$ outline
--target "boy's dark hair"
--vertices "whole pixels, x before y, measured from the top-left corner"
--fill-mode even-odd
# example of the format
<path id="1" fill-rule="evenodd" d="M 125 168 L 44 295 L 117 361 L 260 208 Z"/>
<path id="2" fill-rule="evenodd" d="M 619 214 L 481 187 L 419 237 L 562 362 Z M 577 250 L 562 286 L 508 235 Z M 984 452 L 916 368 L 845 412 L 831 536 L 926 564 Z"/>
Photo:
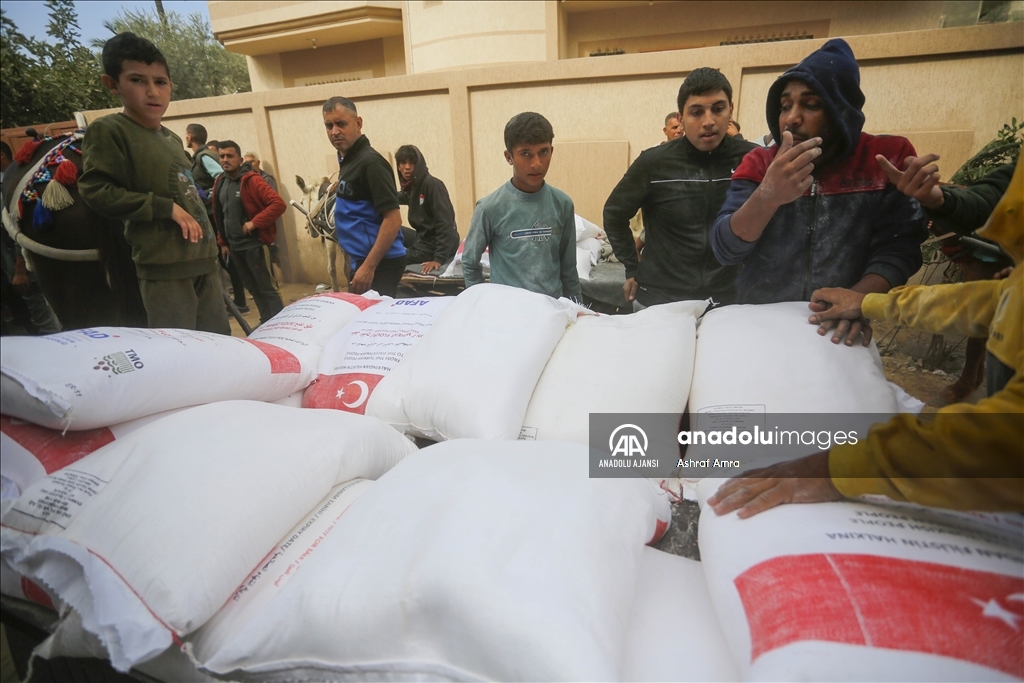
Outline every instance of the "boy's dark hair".
<path id="1" fill-rule="evenodd" d="M 217 142 L 218 150 L 225 149 L 234 148 L 239 157 L 243 156 L 242 155 L 240 146 L 235 142 L 231 140 L 226 140 Z"/>
<path id="2" fill-rule="evenodd" d="M 739 122 L 735 119 L 731 119 L 731 123 L 736 127 L 737 132 L 741 132 L 741 127 Z"/>
<path id="3" fill-rule="evenodd" d="M 339 96 L 335 96 L 328 99 L 323 106 L 323 112 L 326 113 L 330 112 L 339 107 L 343 107 L 349 110 L 354 114 L 358 113 L 355 103 L 351 100 L 347 98 Z"/>
<path id="4" fill-rule="evenodd" d="M 732 88 L 727 78 L 718 70 L 708 67 L 701 67 L 691 72 L 685 79 L 680 88 L 677 99 L 677 105 L 681 113 L 684 109 L 688 97 L 695 95 L 703 95 L 716 92 L 721 90 L 725 92 L 728 102 L 732 105 Z"/>
<path id="5" fill-rule="evenodd" d="M 219 141 L 215 140 L 209 140 L 205 143 L 207 147 L 218 147 L 219 143 Z"/>
<path id="6" fill-rule="evenodd" d="M 417 149 L 411 145 L 404 145 L 399 148 L 395 154 L 395 159 L 397 164 L 406 163 L 406 162 L 416 164 L 418 161 Z"/>
<path id="7" fill-rule="evenodd" d="M 186 128 L 186 133 L 190 135 L 194 141 L 203 146 L 207 145 L 208 133 L 203 125 L 196 123 L 191 123 Z"/>
<path id="8" fill-rule="evenodd" d="M 553 142 L 554 135 L 551 124 L 544 116 L 533 112 L 523 112 L 510 119 L 504 130 L 505 149 L 511 153 L 515 146 L 525 144 L 529 145 Z"/>
<path id="9" fill-rule="evenodd" d="M 122 71 L 124 61 L 129 60 L 141 62 L 147 65 L 158 63 L 164 66 L 170 78 L 169 67 L 164 56 L 156 46 L 148 40 L 129 32 L 123 32 L 106 41 L 102 51 L 102 61 L 104 73 L 117 82 Z"/>
<path id="10" fill-rule="evenodd" d="M 669 122 L 673 119 L 678 119 L 680 115 L 679 112 L 673 112 L 668 113 L 665 118 L 664 123 L 665 126 L 668 126 Z"/>
<path id="11" fill-rule="evenodd" d="M 13 153 L 11 148 L 6 142 L 0 141 L 0 152 L 4 155 L 9 159 L 13 160 Z"/>

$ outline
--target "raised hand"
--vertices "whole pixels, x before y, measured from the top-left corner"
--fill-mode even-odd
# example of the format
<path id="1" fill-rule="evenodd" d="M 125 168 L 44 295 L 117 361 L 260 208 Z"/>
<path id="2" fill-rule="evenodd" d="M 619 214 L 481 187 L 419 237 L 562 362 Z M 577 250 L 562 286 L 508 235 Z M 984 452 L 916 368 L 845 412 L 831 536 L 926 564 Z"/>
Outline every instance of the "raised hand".
<path id="1" fill-rule="evenodd" d="M 904 164 L 904 170 L 900 171 L 884 155 L 876 155 L 876 161 L 900 192 L 916 200 L 927 209 L 936 209 L 944 203 L 944 198 L 938 184 L 940 176 L 936 162 L 941 158 L 936 154 L 929 154 L 922 157 L 906 157 Z"/>
<path id="2" fill-rule="evenodd" d="M 822 138 L 815 137 L 794 145 L 792 133 L 786 130 L 782 135 L 779 151 L 766 171 L 765 175 L 758 188 L 763 200 L 776 208 L 794 201 L 803 195 L 813 183 L 812 173 L 814 169 L 813 161 L 822 154 L 821 146 Z"/>

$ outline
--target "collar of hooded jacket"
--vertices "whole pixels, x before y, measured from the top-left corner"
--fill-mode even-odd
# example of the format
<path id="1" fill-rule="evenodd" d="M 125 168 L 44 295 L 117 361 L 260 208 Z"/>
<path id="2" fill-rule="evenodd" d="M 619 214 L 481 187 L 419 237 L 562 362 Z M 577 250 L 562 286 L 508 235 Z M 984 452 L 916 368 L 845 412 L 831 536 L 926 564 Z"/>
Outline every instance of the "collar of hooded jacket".
<path id="1" fill-rule="evenodd" d="M 842 138 L 836 160 L 841 159 L 851 152 L 858 142 L 865 120 L 862 110 L 865 100 L 860 84 L 859 66 L 850 47 L 844 39 L 831 39 L 795 66 L 784 73 L 774 82 L 768 93 L 766 105 L 767 123 L 775 141 L 782 141 L 779 119 L 781 111 L 780 97 L 787 83 L 794 80 L 802 81 L 815 90 L 822 98 L 826 108 Z"/>

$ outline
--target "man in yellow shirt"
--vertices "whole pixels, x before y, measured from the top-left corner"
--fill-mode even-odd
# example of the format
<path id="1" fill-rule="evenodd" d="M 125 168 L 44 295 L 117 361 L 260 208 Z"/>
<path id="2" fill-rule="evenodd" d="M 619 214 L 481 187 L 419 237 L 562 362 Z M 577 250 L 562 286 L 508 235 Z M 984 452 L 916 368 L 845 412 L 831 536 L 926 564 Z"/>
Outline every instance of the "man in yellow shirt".
<path id="1" fill-rule="evenodd" d="M 738 509 L 742 519 L 780 504 L 822 502 L 876 493 L 896 500 L 961 510 L 1024 512 L 1024 268 L 1020 267 L 1024 254 L 1024 159 L 1020 159 L 1008 189 L 979 235 L 999 243 L 1018 265 L 1007 279 L 931 286 L 900 286 L 885 294 L 863 294 L 844 289 L 823 289 L 813 292 L 811 322 L 817 324 L 830 320 L 884 319 L 938 334 L 954 333 L 987 337 L 988 397 L 975 404 L 956 403 L 940 410 L 933 421 L 924 424 L 914 415 L 901 415 L 871 429 L 865 440 L 767 468 L 727 482 L 707 501 L 719 516 Z"/>

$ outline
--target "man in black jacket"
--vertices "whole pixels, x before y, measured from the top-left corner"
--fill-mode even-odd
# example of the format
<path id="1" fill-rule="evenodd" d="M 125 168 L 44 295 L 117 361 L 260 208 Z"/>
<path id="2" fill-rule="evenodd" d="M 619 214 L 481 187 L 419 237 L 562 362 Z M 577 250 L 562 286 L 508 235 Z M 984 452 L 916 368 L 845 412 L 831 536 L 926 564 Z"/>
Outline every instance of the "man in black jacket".
<path id="1" fill-rule="evenodd" d="M 738 268 L 719 265 L 711 249 L 709 232 L 726 195 L 733 171 L 743 157 L 755 145 L 725 135 L 733 112 L 731 84 L 715 69 L 703 67 L 690 73 L 680 88 L 677 101 L 685 135 L 641 153 L 612 192 L 604 207 L 604 227 L 616 256 L 625 266 L 624 294 L 637 310 L 653 305 L 683 300 L 712 298 L 718 304 L 735 302 L 734 282 Z M 629 221 L 641 207 L 646 235 L 643 261 L 638 259 Z"/>
<path id="2" fill-rule="evenodd" d="M 399 195 L 400 203 L 408 206 L 408 219 L 417 237 L 413 240 L 406 239 L 406 264 L 422 264 L 421 272 L 425 275 L 439 268 L 454 257 L 460 241 L 456 226 L 453 207 L 446 187 L 442 181 L 429 174 L 426 162 L 420 150 L 412 145 L 404 145 L 398 149 L 395 156 L 401 188 Z"/>

